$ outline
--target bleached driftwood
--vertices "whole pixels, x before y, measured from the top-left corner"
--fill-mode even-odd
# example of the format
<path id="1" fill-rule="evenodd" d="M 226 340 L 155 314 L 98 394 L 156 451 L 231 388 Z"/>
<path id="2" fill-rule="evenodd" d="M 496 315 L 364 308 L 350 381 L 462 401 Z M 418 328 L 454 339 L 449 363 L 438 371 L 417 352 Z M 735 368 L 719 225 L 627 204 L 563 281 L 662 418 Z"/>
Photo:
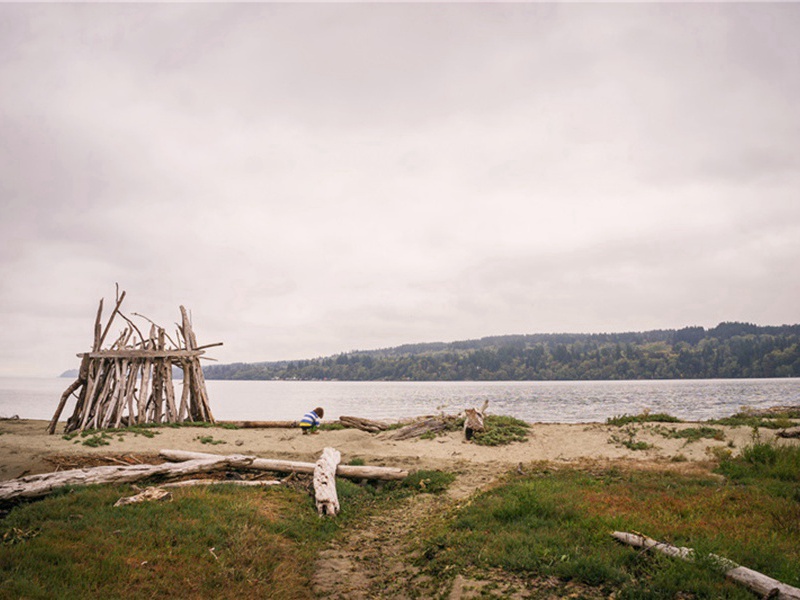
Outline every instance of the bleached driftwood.
<path id="1" fill-rule="evenodd" d="M 125 506 L 131 504 L 139 503 L 149 501 L 169 501 L 173 498 L 171 493 L 158 487 L 149 487 L 134 496 L 124 497 L 120 498 L 114 505 L 114 507 Z"/>
<path id="2" fill-rule="evenodd" d="M 710 558 L 723 570 L 726 577 L 731 580 L 744 586 L 765 598 L 772 598 L 780 600 L 800 600 L 800 589 L 783 583 L 751 569 L 739 565 L 725 558 L 710 554 Z M 613 537 L 619 541 L 638 548 L 654 549 L 667 555 L 689 561 L 693 559 L 695 554 L 693 549 L 673 546 L 653 539 L 643 535 L 624 532 L 613 532 Z"/>
<path id="3" fill-rule="evenodd" d="M 338 464 L 336 475 L 352 479 L 393 480 L 402 480 L 408 476 L 408 471 L 393 467 L 367 466 L 355 466 Z M 251 455 L 252 462 L 246 467 L 251 469 L 287 473 L 299 473 L 314 474 L 315 463 L 259 458 Z M 201 459 L 219 458 L 219 455 L 179 450 L 162 449 L 159 454 L 164 458 L 171 461 L 180 461 Z"/>
<path id="4" fill-rule="evenodd" d="M 313 477 L 313 483 L 315 494 L 315 500 L 319 516 L 334 516 L 339 513 L 340 507 L 336 487 L 336 483 L 335 476 L 337 468 L 341 460 L 341 453 L 333 448 L 325 447 L 315 466 Z"/>
<path id="5" fill-rule="evenodd" d="M 383 431 L 388 429 L 388 425 L 380 422 L 363 418 L 351 416 L 340 416 L 339 420 L 343 425 L 372 433 Z"/>
<path id="6" fill-rule="evenodd" d="M 483 432 L 485 429 L 484 418 L 485 420 L 485 413 L 489 402 L 487 399 L 480 409 L 469 408 L 471 409 L 465 409 L 464 433 L 466 440 L 471 440 L 475 432 Z"/>
<path id="7" fill-rule="evenodd" d="M 295 428 L 299 425 L 298 421 L 217 421 L 217 425 L 231 425 L 240 428 Z"/>
<path id="8" fill-rule="evenodd" d="M 94 326 L 94 341 L 90 352 L 77 354 L 82 359 L 78 377 L 63 393 L 47 430 L 51 434 L 55 433 L 57 423 L 70 396 L 76 395 L 76 405 L 64 428 L 65 433 L 77 430 L 114 428 L 145 423 L 179 423 L 189 421 L 214 422 L 199 360 L 205 349 L 220 343 L 198 346 L 188 313 L 184 307 L 180 306 L 182 321 L 176 332 L 176 342 L 171 339 L 166 330 L 151 322 L 149 336 L 145 337 L 135 323 L 120 311 L 126 292 L 117 290 L 117 301 L 105 327 L 101 326 L 103 303 L 101 298 Z M 103 349 L 103 344 L 116 317 L 123 319 L 126 325 L 115 341 Z M 172 375 L 173 366 L 181 368 L 184 372 L 182 393 L 180 399 L 176 397 Z"/>
<path id="9" fill-rule="evenodd" d="M 167 477 L 176 477 L 228 468 L 248 468 L 253 458 L 238 455 L 198 458 L 180 463 L 168 463 L 157 465 L 144 464 L 125 466 L 103 466 L 81 469 L 77 469 L 27 476 L 11 480 L 0 482 L 0 500 L 8 500 L 16 498 L 32 498 L 44 496 L 61 487 L 80 485 L 129 483 L 156 476 Z"/>
<path id="10" fill-rule="evenodd" d="M 800 438 L 800 426 L 796 427 L 788 428 L 782 430 L 777 433 L 778 436 L 784 438 Z"/>
<path id="11" fill-rule="evenodd" d="M 200 479 L 193 479 L 161 484 L 158 486 L 161 488 L 177 488 L 198 486 L 211 485 L 232 485 L 240 487 L 267 487 L 281 484 L 283 482 L 276 480 L 230 480 Z"/>
<path id="12" fill-rule="evenodd" d="M 396 431 L 390 438 L 394 440 L 404 440 L 420 436 L 427 433 L 437 433 L 444 430 L 448 427 L 448 423 L 446 419 L 441 417 L 433 417 L 422 421 L 408 425 Z"/>

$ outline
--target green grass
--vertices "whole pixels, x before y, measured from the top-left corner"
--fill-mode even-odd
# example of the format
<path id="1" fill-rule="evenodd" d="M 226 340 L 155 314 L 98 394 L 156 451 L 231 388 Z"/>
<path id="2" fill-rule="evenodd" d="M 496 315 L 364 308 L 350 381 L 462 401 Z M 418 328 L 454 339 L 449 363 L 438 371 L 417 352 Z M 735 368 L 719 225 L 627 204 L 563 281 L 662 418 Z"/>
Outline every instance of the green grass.
<path id="1" fill-rule="evenodd" d="M 725 434 L 723 430 L 717 428 L 706 426 L 690 427 L 682 429 L 659 427 L 654 429 L 655 432 L 667 438 L 686 439 L 687 443 L 695 442 L 704 439 L 713 439 L 719 441 L 725 440 Z"/>
<path id="2" fill-rule="evenodd" d="M 676 417 L 665 413 L 649 413 L 649 411 L 645 411 L 637 415 L 629 415 L 625 414 L 618 416 L 611 417 L 606 420 L 606 425 L 622 426 L 634 423 L 656 422 L 661 423 L 677 423 L 682 421 Z"/>
<path id="3" fill-rule="evenodd" d="M 312 598 L 310 581 L 317 552 L 335 536 L 373 512 L 393 506 L 396 498 L 417 492 L 440 492 L 453 475 L 437 472 L 419 472 L 406 481 L 380 487 L 357 485 L 341 478 L 336 481 L 342 512 L 335 518 L 318 518 L 313 499 L 307 493 L 281 486 L 260 489 L 220 486 L 175 489 L 172 501 L 143 503 L 114 508 L 114 501 L 137 491 L 131 486 L 94 486 L 62 490 L 40 501 L 17 505 L 0 524 L 0 599 L 167 598 L 240 598 L 265 597 L 280 599 Z"/>
<path id="4" fill-rule="evenodd" d="M 463 572 L 474 576 L 509 573 L 529 581 L 553 578 L 561 582 L 576 582 L 591 587 L 599 597 L 637 599 L 660 598 L 752 598 L 751 593 L 725 579 L 712 562 L 701 558 L 694 564 L 628 548 L 611 539 L 610 531 L 635 531 L 672 544 L 694 548 L 700 558 L 715 553 L 795 586 L 800 585 L 800 549 L 796 542 L 800 535 L 800 460 L 798 448 L 766 450 L 757 447 L 720 467 L 723 473 L 735 473 L 735 481 L 722 481 L 712 476 L 690 476 L 667 472 L 627 471 L 611 468 L 589 472 L 577 469 L 548 470 L 545 466 L 526 476 L 509 475 L 504 484 L 481 494 L 428 531 L 422 549 L 424 566 L 434 578 L 447 578 Z"/>
<path id="5" fill-rule="evenodd" d="M 624 447 L 633 451 L 646 450 L 654 447 L 651 443 L 635 439 L 639 431 L 635 424 L 631 423 L 621 428 L 619 431 L 612 433 L 609 439 L 609 443 Z"/>
<path id="6" fill-rule="evenodd" d="M 216 440 L 213 436 L 209 435 L 207 436 L 199 436 L 195 437 L 195 441 L 196 440 L 203 444 L 217 445 L 222 444 L 226 444 L 227 442 L 223 440 Z"/>
<path id="7" fill-rule="evenodd" d="M 513 417 L 500 415 L 486 415 L 484 422 L 485 430 L 474 434 L 472 441 L 478 445 L 493 446 L 506 445 L 517 441 L 522 442 L 526 440 L 529 432 L 529 424 Z M 463 427 L 463 420 L 460 426 Z"/>
<path id="8" fill-rule="evenodd" d="M 713 424 L 737 427 L 745 426 L 754 428 L 777 429 L 783 429 L 797 426 L 800 422 L 800 413 L 793 411 L 789 411 L 782 413 L 777 413 L 768 417 L 758 416 L 753 415 L 746 412 L 740 412 L 728 417 L 708 421 L 708 423 Z"/>

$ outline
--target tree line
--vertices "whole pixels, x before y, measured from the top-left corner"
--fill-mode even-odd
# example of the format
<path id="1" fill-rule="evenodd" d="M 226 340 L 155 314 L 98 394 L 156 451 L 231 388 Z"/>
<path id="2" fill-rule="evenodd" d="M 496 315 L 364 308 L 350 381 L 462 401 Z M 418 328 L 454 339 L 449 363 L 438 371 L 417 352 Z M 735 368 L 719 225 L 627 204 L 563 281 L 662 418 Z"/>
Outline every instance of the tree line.
<path id="1" fill-rule="evenodd" d="M 612 334 L 543 334 L 500 336 L 448 343 L 411 344 L 382 350 L 356 351 L 306 360 L 215 365 L 204 367 L 205 377 L 210 379 L 269 380 L 341 380 L 356 381 L 393 380 L 412 381 L 507 380 L 599 380 L 800 377 L 800 325 L 765 327 L 745 323 L 725 322 L 713 328 L 687 327 L 682 329 Z"/>

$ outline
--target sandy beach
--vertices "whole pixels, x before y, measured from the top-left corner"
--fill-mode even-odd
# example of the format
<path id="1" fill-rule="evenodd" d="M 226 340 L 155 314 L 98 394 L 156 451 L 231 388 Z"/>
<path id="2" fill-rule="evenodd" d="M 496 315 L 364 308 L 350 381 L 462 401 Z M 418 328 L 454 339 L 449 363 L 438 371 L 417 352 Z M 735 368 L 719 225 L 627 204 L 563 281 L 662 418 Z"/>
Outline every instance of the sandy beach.
<path id="1" fill-rule="evenodd" d="M 394 466 L 410 469 L 444 469 L 458 472 L 479 471 L 491 476 L 522 464 L 538 461 L 573 463 L 585 461 L 621 461 L 633 465 L 663 464 L 686 469 L 710 461 L 714 448 L 728 449 L 734 454 L 753 440 L 750 427 L 715 427 L 724 433 L 720 440 L 705 438 L 693 442 L 662 436 L 657 423 L 637 426 L 636 440 L 653 444 L 648 450 L 631 450 L 614 441 L 614 435 L 620 438 L 621 428 L 602 424 L 532 424 L 528 441 L 499 447 L 481 446 L 465 441 L 462 432 L 451 432 L 433 439 L 392 440 L 392 431 L 373 434 L 353 429 L 322 431 L 315 435 L 302 435 L 299 429 L 257 429 L 197 428 L 191 427 L 154 429 L 155 436 L 149 437 L 128 432 L 111 433 L 108 445 L 91 448 L 82 443 L 86 438 L 63 439 L 61 423 L 53 436 L 46 433 L 47 421 L 23 420 L 0 420 L 0 479 L 4 480 L 53 470 L 81 457 L 122 457 L 133 454 L 138 460 L 156 461 L 159 449 L 177 449 L 222 454 L 246 454 L 261 457 L 314 462 L 324 447 L 331 446 L 339 450 L 345 463 L 357 458 L 369 465 Z M 682 429 L 699 425 L 690 423 L 666 424 L 668 429 Z M 774 439 L 774 431 L 761 429 L 760 436 L 763 441 Z"/>

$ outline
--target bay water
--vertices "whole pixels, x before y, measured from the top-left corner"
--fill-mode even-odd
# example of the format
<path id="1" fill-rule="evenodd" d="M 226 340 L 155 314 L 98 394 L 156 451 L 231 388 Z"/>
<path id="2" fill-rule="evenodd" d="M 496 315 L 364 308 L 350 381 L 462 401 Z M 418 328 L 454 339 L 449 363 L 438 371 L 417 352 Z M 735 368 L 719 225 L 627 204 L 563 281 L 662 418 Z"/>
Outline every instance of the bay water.
<path id="1" fill-rule="evenodd" d="M 344 415 L 391 420 L 438 413 L 455 414 L 468 407 L 480 407 L 485 400 L 489 401 L 488 413 L 514 416 L 528 422 L 553 422 L 568 423 L 603 422 L 609 417 L 638 414 L 644 411 L 667 413 L 687 421 L 701 421 L 729 416 L 746 407 L 758 409 L 781 405 L 800 405 L 800 378 L 776 379 L 676 380 L 638 381 L 458 382 L 249 381 L 209 380 L 207 386 L 213 413 L 217 420 L 297 420 L 307 411 L 319 405 L 325 409 L 326 422 Z M 35 379 L 29 378 L 0 378 L 0 417 L 18 416 L 27 419 L 51 419 L 61 395 L 73 380 L 64 378 Z M 75 397 L 68 401 L 60 419 L 64 420 L 74 411 Z M 182 382 L 176 380 L 176 394 L 180 395 Z"/>

